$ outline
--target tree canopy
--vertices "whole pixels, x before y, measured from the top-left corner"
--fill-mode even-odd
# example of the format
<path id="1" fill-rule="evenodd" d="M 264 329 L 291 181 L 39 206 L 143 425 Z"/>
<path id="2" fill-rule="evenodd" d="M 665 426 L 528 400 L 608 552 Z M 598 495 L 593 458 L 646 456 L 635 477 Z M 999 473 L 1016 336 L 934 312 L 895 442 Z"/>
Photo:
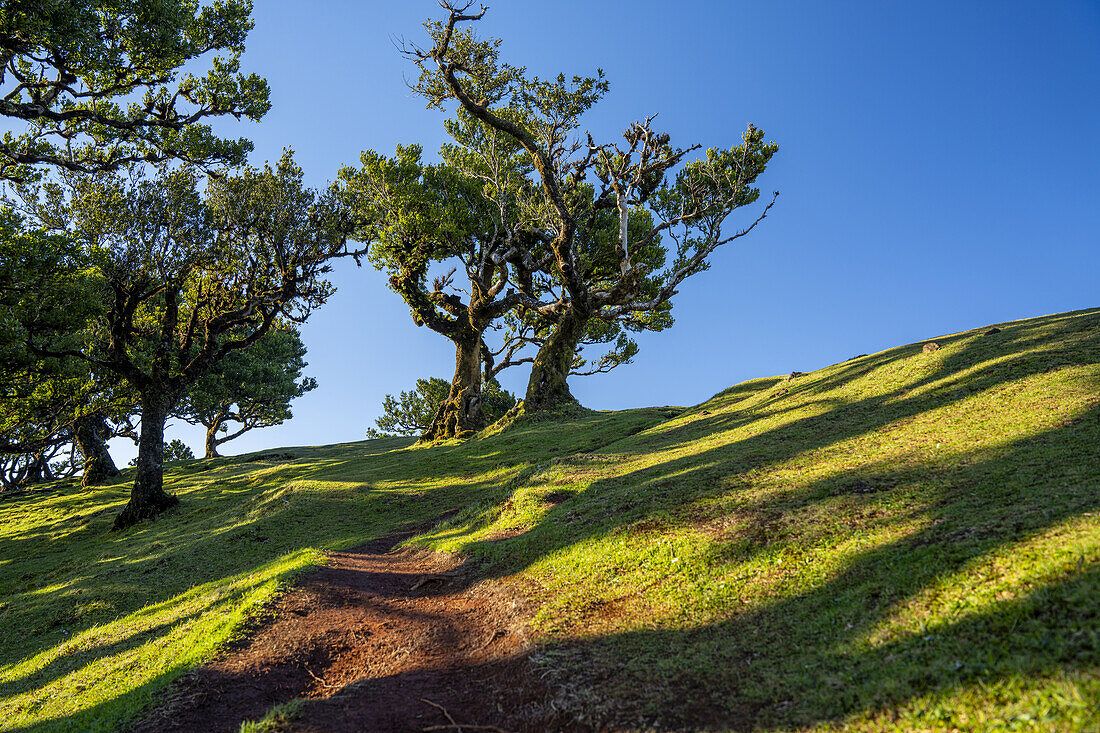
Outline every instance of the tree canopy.
<path id="1" fill-rule="evenodd" d="M 123 379 L 137 393 L 141 417 L 138 468 L 131 500 L 117 522 L 120 528 L 176 503 L 162 488 L 163 424 L 187 388 L 232 352 L 255 344 L 278 320 L 299 321 L 329 297 L 333 288 L 324 278 L 331 258 L 345 254 L 350 221 L 331 192 L 317 192 L 303 186 L 302 173 L 288 152 L 276 166 L 249 170 L 220 181 L 210 181 L 202 192 L 192 168 L 163 169 L 154 175 L 75 177 L 67 212 L 69 229 L 80 242 L 93 300 L 101 305 L 73 345 L 29 337 L 26 348 L 42 358 L 77 358 Z"/>
<path id="2" fill-rule="evenodd" d="M 250 1 L 224 0 L 202 4 L 196 0 L 11 0 L 0 5 L 0 116 L 24 123 L 24 131 L 6 133 L 0 141 L 0 180 L 26 180 L 43 165 L 75 172 L 111 171 L 141 163 L 180 160 L 212 170 L 242 165 L 253 145 L 246 139 L 219 139 L 208 123 L 221 115 L 258 120 L 270 109 L 268 83 L 258 76 L 239 72 L 245 38 L 253 26 Z"/>

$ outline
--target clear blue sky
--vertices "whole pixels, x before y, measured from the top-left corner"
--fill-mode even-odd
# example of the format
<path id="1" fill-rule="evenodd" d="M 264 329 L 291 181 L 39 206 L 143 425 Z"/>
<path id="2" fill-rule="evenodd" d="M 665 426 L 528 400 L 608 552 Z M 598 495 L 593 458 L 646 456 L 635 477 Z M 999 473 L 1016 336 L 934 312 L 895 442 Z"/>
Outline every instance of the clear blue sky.
<path id="1" fill-rule="evenodd" d="M 542 75 L 606 72 L 613 90 L 587 121 L 597 139 L 609 139 L 633 120 L 658 111 L 658 124 L 680 145 L 729 146 L 752 121 L 781 146 L 761 184 L 782 191 L 773 215 L 751 235 L 715 257 L 712 269 L 689 281 L 675 301 L 676 326 L 665 333 L 642 335 L 637 361 L 608 375 L 575 379 L 573 391 L 589 408 L 612 409 L 657 404 L 692 405 L 743 379 L 825 366 L 852 356 L 991 323 L 1100 305 L 1100 2 L 1089 0 L 929 2 L 644 2 L 506 2 L 493 2 L 478 31 L 504 38 L 503 57 Z M 421 21 L 440 13 L 434 2 L 301 2 L 258 0 L 244 66 L 270 80 L 274 108 L 260 125 L 224 125 L 224 133 L 249 135 L 256 143 L 254 163 L 277 159 L 283 146 L 292 146 L 313 183 L 321 187 L 365 148 L 391 153 L 396 143 L 420 142 L 431 152 L 441 143 L 441 116 L 408 92 L 403 79 L 415 70 L 394 48 L 393 38 L 424 39 Z M 409 388 L 417 376 L 451 376 L 454 351 L 443 337 L 413 325 L 408 310 L 376 271 L 347 264 L 334 273 L 339 292 L 304 328 L 311 374 L 321 387 L 294 404 L 295 418 L 282 427 L 255 432 L 223 447 L 229 452 L 363 439 L 385 394 Z M 520 369 L 504 376 L 505 385 L 521 393 L 528 375 Z M 200 450 L 201 438 L 191 429 L 169 430 Z"/>

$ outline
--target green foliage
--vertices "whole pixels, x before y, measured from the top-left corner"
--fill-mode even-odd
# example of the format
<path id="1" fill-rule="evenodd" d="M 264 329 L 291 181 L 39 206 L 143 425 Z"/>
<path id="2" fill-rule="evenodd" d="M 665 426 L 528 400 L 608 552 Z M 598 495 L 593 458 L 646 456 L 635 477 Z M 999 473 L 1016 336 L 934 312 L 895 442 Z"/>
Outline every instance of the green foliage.
<path id="1" fill-rule="evenodd" d="M 677 174 L 674 182 L 655 191 L 651 207 L 661 221 L 672 223 L 668 235 L 675 243 L 675 256 L 670 266 L 660 277 L 662 284 L 685 278 L 709 268 L 707 258 L 716 247 L 740 236 L 740 231 L 728 236 L 722 233 L 722 225 L 736 209 L 755 203 L 760 198 L 760 190 L 754 184 L 779 148 L 774 142 L 766 142 L 762 130 L 750 125 L 742 137 L 742 143 L 726 150 L 712 148 L 707 150 L 704 158 L 687 163 Z M 683 212 L 693 212 L 692 216 L 684 218 Z"/>
<path id="2" fill-rule="evenodd" d="M 176 461 L 191 460 L 195 458 L 193 451 L 181 439 L 174 439 L 164 444 L 164 450 L 163 461 Z M 130 462 L 129 466 L 136 466 L 140 457 L 134 457 Z"/>
<path id="3" fill-rule="evenodd" d="M 426 325 L 450 338 L 461 330 L 461 319 L 456 313 L 490 307 L 508 278 L 506 263 L 494 263 L 492 255 L 503 253 L 512 222 L 494 219 L 492 195 L 507 196 L 508 192 L 498 192 L 451 163 L 423 164 L 419 145 L 398 146 L 392 159 L 369 150 L 361 154 L 361 168 L 342 168 L 343 193 L 359 221 L 358 239 L 371 242 L 369 257 L 374 265 L 390 274 L 389 284 L 409 304 L 416 325 Z M 460 301 L 449 277 L 439 278 L 429 287 L 428 278 L 430 265 L 455 261 L 466 269 L 473 289 L 468 303 Z M 495 160 L 496 165 L 505 166 L 507 161 Z M 501 177 L 509 175 L 501 169 Z"/>
<path id="4" fill-rule="evenodd" d="M 76 179 L 71 207 L 73 228 L 93 258 L 94 274 L 119 300 L 118 307 L 100 315 L 93 325 L 96 337 L 82 355 L 124 375 L 142 389 L 149 385 L 177 393 L 234 350 L 245 348 L 264 335 L 277 319 L 302 320 L 331 294 L 332 288 L 324 278 L 328 260 L 344 251 L 347 224 L 333 197 L 304 188 L 301 172 L 288 151 L 276 167 L 252 170 L 207 185 L 205 200 L 191 169 L 164 171 L 152 179 Z"/>
<path id="5" fill-rule="evenodd" d="M 92 259 L 72 236 L 31 227 L 9 209 L 0 209 L 0 436 L 0 453 L 35 453 L 44 447 L 65 440 L 64 432 L 81 416 L 95 411 L 125 412 L 123 395 L 116 380 L 91 368 L 89 364 L 66 353 L 83 347 L 85 330 L 89 320 L 102 314 L 106 306 L 101 283 L 95 278 Z M 46 345 L 59 357 L 45 356 L 28 346 L 32 343 Z"/>
<path id="6" fill-rule="evenodd" d="M 25 130 L 6 133 L 0 141 L 0 179 L 17 180 L 35 177 L 34 167 L 44 164 L 71 171 L 106 171 L 141 163 L 178 159 L 206 167 L 242 165 L 253 145 L 245 139 L 229 140 L 216 137 L 208 121 L 226 115 L 258 120 L 269 110 L 268 84 L 258 76 L 239 73 L 239 59 L 252 26 L 250 1 L 227 0 L 202 4 L 197 0 L 12 0 L 0 5 L 0 88 L 3 98 L 0 115 L 25 123 Z"/>
<path id="7" fill-rule="evenodd" d="M 208 429 L 207 458 L 220 445 L 236 438 L 250 430 L 278 425 L 292 417 L 289 402 L 316 388 L 317 384 L 313 378 L 302 378 L 301 374 L 306 365 L 305 359 L 306 349 L 296 328 L 288 324 L 278 324 L 246 348 L 230 352 L 192 385 L 175 411 L 176 415 L 190 422 L 204 425 Z M 227 424 L 236 423 L 239 427 L 230 433 Z"/>
<path id="8" fill-rule="evenodd" d="M 50 215 L 67 223 L 88 266 L 58 273 L 65 282 L 87 276 L 99 308 L 75 334 L 73 345 L 59 344 L 52 335 L 28 334 L 27 349 L 36 356 L 84 360 L 96 370 L 122 380 L 140 404 L 143 436 L 151 429 L 150 438 L 139 442 L 139 469 L 135 482 L 135 502 L 151 493 L 166 505 L 171 499 L 159 491 L 159 463 L 153 454 L 160 450 L 164 420 L 188 387 L 229 354 L 257 342 L 277 321 L 301 322 L 333 292 L 325 278 L 331 258 L 345 254 L 349 220 L 332 192 L 320 193 L 303 186 L 303 175 L 288 150 L 275 168 L 248 169 L 229 178 L 209 181 L 202 191 L 194 168 L 162 169 L 149 179 L 136 170 L 129 176 L 75 177 L 67 197 L 55 202 L 48 186 L 36 192 L 62 209 Z M 141 503 L 134 503 L 120 521 L 128 523 Z M 28 203 L 41 208 L 43 198 Z"/>
<path id="9" fill-rule="evenodd" d="M 387 394 L 383 401 L 383 413 L 376 421 L 376 427 L 367 430 L 367 438 L 378 438 L 390 436 L 416 436 L 422 434 L 429 428 L 439 406 L 448 396 L 451 386 L 449 382 L 440 378 L 433 377 L 426 379 L 418 379 L 414 390 L 401 392 L 398 398 Z M 515 396 L 503 389 L 495 379 L 489 379 L 484 383 L 481 393 L 483 403 L 482 408 L 486 421 L 491 424 L 503 417 L 517 402 Z"/>
<path id="10" fill-rule="evenodd" d="M 164 458 L 167 461 L 181 461 L 194 459 L 194 455 L 191 449 L 179 439 L 173 439 L 165 445 Z"/>

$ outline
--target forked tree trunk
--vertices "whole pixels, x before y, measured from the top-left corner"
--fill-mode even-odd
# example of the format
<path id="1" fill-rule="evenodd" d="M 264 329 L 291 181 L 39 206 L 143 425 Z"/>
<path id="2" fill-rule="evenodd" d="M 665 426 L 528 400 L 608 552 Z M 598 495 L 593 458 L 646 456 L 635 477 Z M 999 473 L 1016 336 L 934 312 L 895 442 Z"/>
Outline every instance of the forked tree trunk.
<path id="1" fill-rule="evenodd" d="M 74 427 L 74 438 L 78 449 L 84 460 L 84 471 L 81 484 L 86 487 L 97 484 L 118 476 L 120 472 L 116 466 L 108 450 L 105 439 L 108 433 L 106 422 L 101 414 L 95 413 L 79 418 Z"/>
<path id="2" fill-rule="evenodd" d="M 161 394 L 141 396 L 141 433 L 139 441 L 135 480 L 129 501 L 114 523 L 114 530 L 124 529 L 140 521 L 154 517 L 170 507 L 179 503 L 179 499 L 166 493 L 163 488 L 164 429 L 172 401 Z"/>
<path id="3" fill-rule="evenodd" d="M 577 348 L 584 333 L 589 319 L 584 314 L 571 309 L 564 314 L 554 326 L 535 358 L 524 402 L 524 411 L 530 413 L 550 411 L 578 404 L 569 389 L 568 380 Z"/>
<path id="4" fill-rule="evenodd" d="M 431 424 L 419 440 L 427 442 L 448 438 L 467 438 L 485 426 L 482 404 L 481 386 L 482 380 L 480 342 L 480 334 L 475 337 L 456 342 L 456 371 L 451 384 L 448 396 L 439 406 Z"/>

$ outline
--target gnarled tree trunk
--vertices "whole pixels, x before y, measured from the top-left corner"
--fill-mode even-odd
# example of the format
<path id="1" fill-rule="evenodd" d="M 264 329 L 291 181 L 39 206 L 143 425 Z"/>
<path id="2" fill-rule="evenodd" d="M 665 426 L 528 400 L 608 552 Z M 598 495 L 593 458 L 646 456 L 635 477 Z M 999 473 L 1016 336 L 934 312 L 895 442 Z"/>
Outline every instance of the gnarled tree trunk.
<path id="1" fill-rule="evenodd" d="M 163 488 L 164 427 L 173 400 L 162 394 L 141 395 L 141 433 L 139 441 L 135 481 L 129 501 L 114 523 L 114 530 L 124 529 L 142 520 L 154 517 L 179 502 L 177 497 L 167 494 Z"/>
<path id="2" fill-rule="evenodd" d="M 524 411 L 530 413 L 554 410 L 578 404 L 569 389 L 568 380 L 575 354 L 589 320 L 587 314 L 571 308 L 561 316 L 535 357 L 524 402 Z"/>
<path id="3" fill-rule="evenodd" d="M 86 487 L 97 484 L 119 475 L 120 472 L 113 461 L 106 444 L 106 437 L 109 432 L 105 420 L 101 414 L 93 413 L 77 420 L 74 426 L 74 439 L 84 460 L 84 471 L 81 484 Z"/>
<path id="4" fill-rule="evenodd" d="M 205 443 L 205 454 L 204 458 L 209 458 L 220 457 L 217 448 L 219 442 L 217 438 L 218 429 L 220 428 L 222 423 L 217 422 L 207 427 Z"/>
<path id="5" fill-rule="evenodd" d="M 456 369 L 448 396 L 438 408 L 431 424 L 420 440 L 426 442 L 447 438 L 466 438 L 485 426 L 481 392 L 482 375 L 481 368 L 480 334 L 456 342 Z"/>

